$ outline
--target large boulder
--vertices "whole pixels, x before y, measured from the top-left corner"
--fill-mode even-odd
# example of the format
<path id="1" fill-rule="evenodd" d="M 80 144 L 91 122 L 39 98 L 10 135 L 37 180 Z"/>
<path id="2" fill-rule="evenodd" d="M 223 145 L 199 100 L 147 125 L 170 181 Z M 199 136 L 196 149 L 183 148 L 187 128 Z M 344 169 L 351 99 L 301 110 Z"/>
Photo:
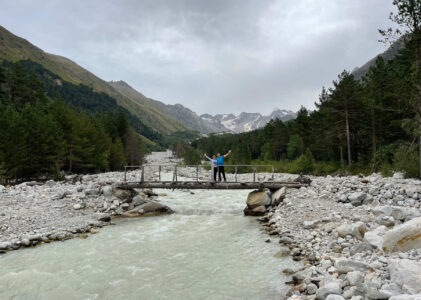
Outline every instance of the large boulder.
<path id="1" fill-rule="evenodd" d="M 260 206 L 267 206 L 271 204 L 271 198 L 268 192 L 266 191 L 253 191 L 249 193 L 247 200 L 247 204 L 248 208 L 253 209 Z"/>
<path id="2" fill-rule="evenodd" d="M 413 294 L 417 293 L 421 293 L 421 263 L 414 260 L 404 259 L 393 259 L 389 261 L 389 269 L 391 281 L 396 284 L 406 293 Z"/>
<path id="3" fill-rule="evenodd" d="M 127 211 L 122 214 L 122 216 L 127 217 L 133 217 L 152 216 L 167 214 L 171 214 L 175 212 L 172 209 L 167 206 L 154 201 L 152 201 L 139 206 L 131 210 Z"/>
<path id="4" fill-rule="evenodd" d="M 286 187 L 282 187 L 282 188 L 277 190 L 277 191 L 272 194 L 271 199 L 271 205 L 273 206 L 277 206 L 285 199 L 287 190 Z"/>
<path id="5" fill-rule="evenodd" d="M 421 248 L 421 217 L 417 217 L 403 224 L 398 226 L 387 232 L 384 237 L 382 246 L 384 251 L 394 251 L 392 252 L 401 251 L 405 251 L 413 249 Z"/>

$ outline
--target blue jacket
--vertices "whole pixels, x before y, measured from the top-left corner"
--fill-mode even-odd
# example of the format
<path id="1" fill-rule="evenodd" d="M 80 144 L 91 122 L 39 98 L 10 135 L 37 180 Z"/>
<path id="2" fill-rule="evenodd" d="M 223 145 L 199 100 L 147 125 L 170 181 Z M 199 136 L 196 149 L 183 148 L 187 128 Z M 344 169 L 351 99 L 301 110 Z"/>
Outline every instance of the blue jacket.
<path id="1" fill-rule="evenodd" d="M 216 158 L 217 164 L 218 166 L 222 166 L 224 163 L 224 156 L 222 155 Z"/>

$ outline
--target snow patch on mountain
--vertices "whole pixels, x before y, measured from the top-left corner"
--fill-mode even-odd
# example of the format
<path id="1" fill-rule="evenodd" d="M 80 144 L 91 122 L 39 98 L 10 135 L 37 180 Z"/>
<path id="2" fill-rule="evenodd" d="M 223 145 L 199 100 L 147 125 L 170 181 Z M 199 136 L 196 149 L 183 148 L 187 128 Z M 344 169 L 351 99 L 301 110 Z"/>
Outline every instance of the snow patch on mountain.
<path id="1" fill-rule="evenodd" d="M 283 121 L 287 121 L 296 117 L 296 113 L 290 110 L 284 110 L 276 108 L 268 115 L 263 115 L 259 113 L 249 113 L 243 112 L 238 115 L 230 114 L 218 114 L 214 116 L 208 114 L 204 114 L 200 116 L 203 120 L 226 131 L 237 133 L 246 132 L 254 130 L 263 127 L 272 119 L 278 118 Z"/>

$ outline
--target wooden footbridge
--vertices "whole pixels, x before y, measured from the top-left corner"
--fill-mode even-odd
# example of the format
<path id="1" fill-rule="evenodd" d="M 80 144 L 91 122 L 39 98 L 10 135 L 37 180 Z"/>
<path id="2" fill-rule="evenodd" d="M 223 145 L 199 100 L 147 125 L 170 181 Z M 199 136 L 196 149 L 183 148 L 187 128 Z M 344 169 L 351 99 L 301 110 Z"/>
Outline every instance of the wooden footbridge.
<path id="1" fill-rule="evenodd" d="M 283 187 L 292 188 L 307 187 L 310 184 L 297 181 L 274 181 L 274 166 L 270 165 L 224 165 L 228 181 L 213 181 L 213 172 L 208 165 L 166 165 L 153 165 L 131 166 L 125 166 L 124 179 L 118 188 L 125 189 L 131 189 L 136 188 L 141 189 L 145 188 L 174 189 L 231 189 L 235 190 L 240 189 L 266 189 L 276 190 Z M 204 176 L 199 175 L 204 172 L 210 174 L 212 179 L 204 180 Z M 257 172 L 258 169 L 270 170 L 270 172 Z M 183 168 L 185 169 L 184 176 L 178 170 Z M 173 178 L 168 181 L 168 175 Z M 242 169 L 244 173 L 238 173 Z M 244 170 L 251 171 L 246 173 Z M 246 179 L 243 177 L 251 177 Z"/>

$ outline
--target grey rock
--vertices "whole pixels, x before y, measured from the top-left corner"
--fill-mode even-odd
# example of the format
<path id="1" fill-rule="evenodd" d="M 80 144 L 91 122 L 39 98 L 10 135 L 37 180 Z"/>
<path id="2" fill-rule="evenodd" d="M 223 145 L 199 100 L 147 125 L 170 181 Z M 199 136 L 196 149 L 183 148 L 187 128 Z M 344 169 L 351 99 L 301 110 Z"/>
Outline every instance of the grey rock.
<path id="1" fill-rule="evenodd" d="M 402 290 L 400 289 L 398 285 L 392 282 L 392 283 L 385 284 L 381 287 L 380 291 L 382 292 L 390 295 L 390 297 L 393 296 L 402 294 Z"/>
<path id="2" fill-rule="evenodd" d="M 360 271 L 364 272 L 368 270 L 370 266 L 366 263 L 341 257 L 341 258 L 336 259 L 335 263 L 335 267 L 339 273 L 346 273 L 354 271 Z"/>
<path id="3" fill-rule="evenodd" d="M 308 284 L 306 288 L 307 294 L 312 295 L 316 294 L 318 288 L 317 287 L 314 283 L 309 283 L 311 284 Z"/>
<path id="4" fill-rule="evenodd" d="M 351 271 L 353 272 L 348 272 L 346 275 L 346 279 L 351 286 L 355 286 L 358 284 L 364 283 L 363 282 L 364 280 L 363 273 L 359 271 Z"/>
<path id="5" fill-rule="evenodd" d="M 284 244 L 291 244 L 295 241 L 291 238 L 286 236 L 282 236 L 279 241 L 279 243 Z"/>
<path id="6" fill-rule="evenodd" d="M 350 201 L 352 205 L 357 206 L 362 205 L 362 203 L 365 199 L 366 198 L 366 194 L 363 192 L 356 192 L 354 193 L 353 193 L 348 196 L 348 200 Z"/>
<path id="7" fill-rule="evenodd" d="M 377 216 L 383 215 L 387 216 L 391 216 L 393 211 L 392 207 L 388 206 L 378 206 L 372 209 L 373 213 L 373 214 Z"/>
<path id="8" fill-rule="evenodd" d="M 356 244 L 351 247 L 350 252 L 351 255 L 355 255 L 357 253 L 366 252 L 370 252 L 374 249 L 373 248 L 370 243 L 365 242 L 361 242 L 357 244 Z"/>
<path id="9" fill-rule="evenodd" d="M 99 188 L 92 188 L 90 189 L 86 189 L 85 191 L 85 195 L 94 196 L 99 194 Z"/>
<path id="10" fill-rule="evenodd" d="M 343 224 L 336 228 L 336 231 L 339 237 L 346 237 L 347 235 L 351 235 L 359 239 L 362 239 L 367 229 L 364 223 L 362 222 L 357 222 L 353 224 Z"/>
<path id="11" fill-rule="evenodd" d="M 421 214 L 419 210 L 412 208 L 407 207 L 393 206 L 392 209 L 392 213 L 391 215 L 397 220 L 403 221 L 412 219 L 420 216 Z"/>
<path id="12" fill-rule="evenodd" d="M 391 282 L 395 283 L 403 292 L 411 294 L 421 293 L 421 263 L 413 260 L 405 259 L 391 259 L 389 262 L 389 269 L 391 280 Z"/>
<path id="13" fill-rule="evenodd" d="M 132 202 L 133 197 L 135 197 L 138 193 L 133 189 L 124 189 L 114 188 L 113 191 L 113 195 L 118 198 L 123 202 L 127 202 L 128 203 Z"/>
<path id="14" fill-rule="evenodd" d="M 408 186 L 405 190 L 406 195 L 409 197 L 413 197 L 416 192 L 417 194 L 417 188 L 414 186 Z"/>
<path id="15" fill-rule="evenodd" d="M 341 293 L 341 286 L 340 281 L 336 281 L 331 281 L 326 283 L 317 290 L 316 295 L 316 299 L 322 300 L 326 299 L 329 295 L 333 294 L 334 295 L 340 295 Z"/>
<path id="16" fill-rule="evenodd" d="M 104 197 L 111 197 L 113 194 L 113 187 L 109 185 L 105 186 L 103 186 L 102 189 L 102 193 Z"/>
<path id="17" fill-rule="evenodd" d="M 172 209 L 167 206 L 157 202 L 152 201 L 147 203 L 146 203 L 135 208 L 129 211 L 124 212 L 121 216 L 132 217 L 137 217 L 145 215 L 149 216 L 165 214 L 171 214 L 175 212 Z"/>
<path id="18" fill-rule="evenodd" d="M 134 206 L 138 206 L 146 203 L 150 201 L 151 200 L 149 200 L 144 197 L 140 195 L 136 195 L 138 196 L 133 197 L 132 202 Z"/>

